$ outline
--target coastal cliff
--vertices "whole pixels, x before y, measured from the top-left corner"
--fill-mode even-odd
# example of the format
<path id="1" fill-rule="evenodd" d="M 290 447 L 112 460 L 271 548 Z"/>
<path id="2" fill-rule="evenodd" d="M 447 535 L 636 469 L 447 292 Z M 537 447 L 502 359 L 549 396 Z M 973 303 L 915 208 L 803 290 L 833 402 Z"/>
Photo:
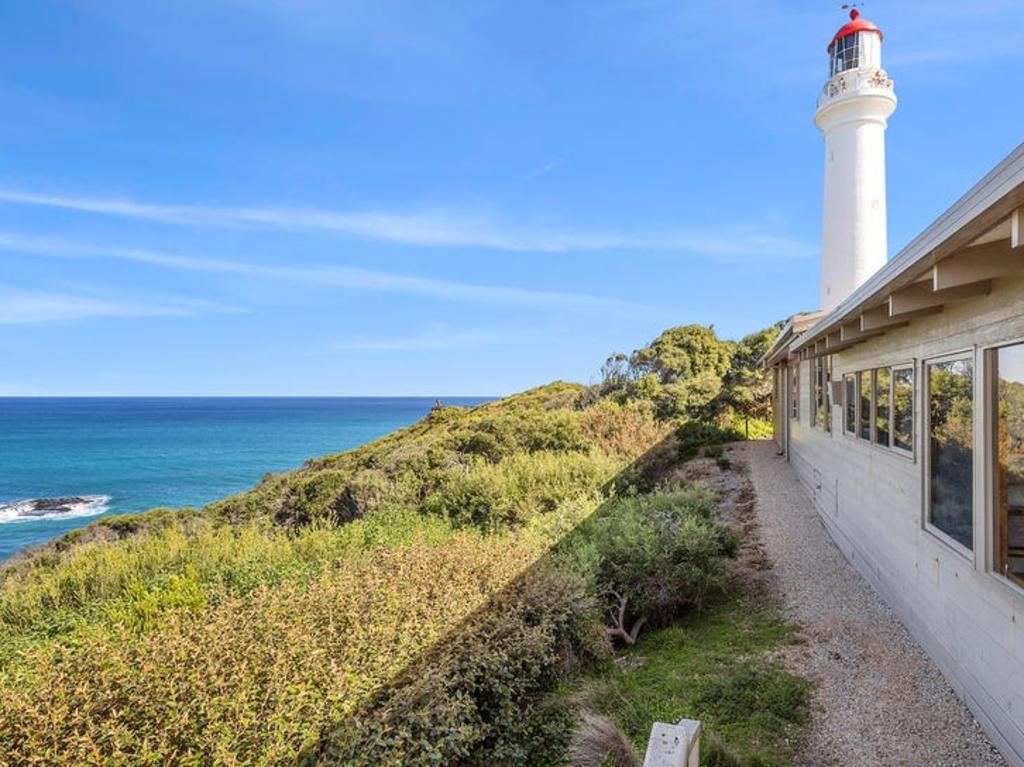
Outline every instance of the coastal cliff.
<path id="1" fill-rule="evenodd" d="M 310 460 L 292 472 L 266 476 L 253 490 L 199 508 L 103 518 L 0 569 L 0 760 L 13 764 L 367 764 L 559 764 L 565 761 L 579 706 L 552 698 L 553 689 L 723 592 L 738 537 L 719 517 L 714 496 L 685 482 L 675 468 L 693 452 L 694 414 L 703 413 L 701 440 L 714 443 L 737 436 L 729 389 L 749 384 L 751 345 L 717 341 L 708 328 L 673 330 L 627 359 L 611 358 L 599 387 L 556 383 L 473 408 L 439 408 L 405 429 L 350 452 Z"/>

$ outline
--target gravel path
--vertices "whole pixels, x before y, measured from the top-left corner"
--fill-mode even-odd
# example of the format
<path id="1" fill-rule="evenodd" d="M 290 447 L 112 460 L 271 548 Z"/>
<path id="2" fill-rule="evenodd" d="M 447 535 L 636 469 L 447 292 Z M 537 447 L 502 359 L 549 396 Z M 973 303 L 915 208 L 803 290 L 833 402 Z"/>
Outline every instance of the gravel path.
<path id="1" fill-rule="evenodd" d="M 733 454 L 747 466 L 756 496 L 756 513 L 764 551 L 773 568 L 771 578 L 789 618 L 800 625 L 806 642 L 795 646 L 790 660 L 796 672 L 816 681 L 807 744 L 800 764 L 809 767 L 848 765 L 935 767 L 1005 765 L 971 714 L 885 603 L 849 564 L 831 540 L 792 469 L 768 441 L 736 445 Z"/>

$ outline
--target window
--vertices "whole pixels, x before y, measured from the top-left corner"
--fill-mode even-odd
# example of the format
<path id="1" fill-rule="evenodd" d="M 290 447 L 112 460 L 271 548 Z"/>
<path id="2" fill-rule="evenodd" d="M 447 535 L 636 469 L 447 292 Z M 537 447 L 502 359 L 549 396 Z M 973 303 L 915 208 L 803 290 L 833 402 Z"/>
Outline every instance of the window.
<path id="1" fill-rule="evenodd" d="M 823 423 L 825 431 L 831 433 L 832 429 L 832 393 L 831 389 L 832 381 L 832 360 L 831 356 L 823 357 L 823 390 L 824 418 Z"/>
<path id="2" fill-rule="evenodd" d="M 851 34 L 837 40 L 833 47 L 831 61 L 831 75 L 836 75 L 842 72 L 859 67 L 860 61 L 859 34 Z"/>
<path id="3" fill-rule="evenodd" d="M 993 428 L 995 481 L 995 565 L 998 572 L 1024 587 L 1024 343 L 995 350 L 993 354 L 993 379 L 996 389 L 996 400 L 993 412 L 995 423 Z"/>
<path id="4" fill-rule="evenodd" d="M 890 428 L 889 424 L 890 414 L 890 372 L 888 368 L 878 368 L 874 371 L 875 413 L 874 419 L 875 425 L 875 444 L 888 447 L 890 443 Z"/>
<path id="5" fill-rule="evenodd" d="M 830 431 L 829 395 L 827 390 L 831 357 L 817 357 L 813 363 L 812 374 L 814 398 L 812 410 L 812 425 L 819 425 L 826 431 Z"/>
<path id="6" fill-rule="evenodd" d="M 912 366 L 882 367 L 843 375 L 842 391 L 844 395 L 843 428 L 845 433 L 873 443 L 881 447 L 897 449 L 909 453 L 913 452 L 914 388 L 914 371 Z"/>
<path id="7" fill-rule="evenodd" d="M 818 372 L 818 420 L 825 431 L 831 431 L 831 356 L 818 357 L 820 365 Z"/>
<path id="8" fill-rule="evenodd" d="M 851 374 L 844 375 L 845 395 L 845 416 L 844 427 L 846 432 L 852 435 L 856 433 L 856 427 L 857 423 L 856 410 L 857 403 L 856 398 L 856 384 L 854 376 Z"/>
<path id="9" fill-rule="evenodd" d="M 927 364 L 928 422 L 928 500 L 927 519 L 930 524 L 967 549 L 973 549 L 973 362 L 967 358 L 947 360 Z"/>
<path id="10" fill-rule="evenodd" d="M 789 367 L 790 397 L 790 418 L 794 420 L 799 420 L 799 362 L 796 367 Z"/>
<path id="11" fill-rule="evenodd" d="M 809 418 L 809 422 L 812 427 L 818 422 L 818 408 L 817 404 L 818 400 L 817 375 L 818 367 L 818 359 L 815 358 L 809 361 L 808 372 L 808 390 L 810 394 Z"/>
<path id="12" fill-rule="evenodd" d="M 861 371 L 858 375 L 859 415 L 859 436 L 863 439 L 871 441 L 871 376 L 870 371 Z"/>
<path id="13" fill-rule="evenodd" d="M 913 451 L 913 426 L 914 412 L 913 408 L 914 394 L 914 370 L 910 367 L 892 369 L 892 444 L 894 448 L 911 452 Z"/>

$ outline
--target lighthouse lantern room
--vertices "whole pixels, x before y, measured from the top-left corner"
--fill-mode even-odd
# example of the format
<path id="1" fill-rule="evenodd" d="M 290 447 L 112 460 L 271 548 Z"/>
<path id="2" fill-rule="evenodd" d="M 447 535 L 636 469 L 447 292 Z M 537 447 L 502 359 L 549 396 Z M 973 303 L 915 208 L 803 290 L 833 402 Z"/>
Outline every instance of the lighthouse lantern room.
<path id="1" fill-rule="evenodd" d="M 858 10 L 854 9 L 850 14 L 851 20 L 837 32 L 828 48 L 831 65 L 830 77 L 848 70 L 863 67 L 881 67 L 881 52 L 882 32 L 874 23 L 860 18 Z"/>

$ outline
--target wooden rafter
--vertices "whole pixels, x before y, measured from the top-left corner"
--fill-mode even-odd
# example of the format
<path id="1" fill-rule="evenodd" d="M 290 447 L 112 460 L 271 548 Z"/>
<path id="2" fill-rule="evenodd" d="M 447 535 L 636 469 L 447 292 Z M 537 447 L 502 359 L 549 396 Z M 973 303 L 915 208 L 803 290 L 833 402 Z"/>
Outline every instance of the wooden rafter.
<path id="1" fill-rule="evenodd" d="M 899 325 L 894 325 L 884 329 L 868 330 L 861 330 L 859 317 L 857 320 L 840 325 L 840 340 L 844 345 L 848 342 L 859 342 L 866 339 L 883 333 L 887 330 Z M 905 321 L 898 324 L 905 324 Z"/>
<path id="2" fill-rule="evenodd" d="M 965 286 L 1003 276 L 1020 273 L 1024 273 L 1024 250 L 1009 246 L 1006 240 L 970 247 L 953 256 L 939 262 L 932 267 L 932 284 L 934 290 L 941 291 Z"/>
<path id="3" fill-rule="evenodd" d="M 930 307 L 916 311 L 899 315 L 891 315 L 888 302 L 887 303 L 869 310 L 860 315 L 860 330 L 867 332 L 872 330 L 889 329 L 902 325 L 909 321 L 941 312 L 942 306 Z"/>
<path id="4" fill-rule="evenodd" d="M 888 301 L 890 316 L 904 315 L 945 304 L 954 301 L 986 295 L 991 291 L 991 281 L 985 280 L 942 290 L 934 290 L 932 284 L 926 283 L 917 283 L 891 294 Z"/>

